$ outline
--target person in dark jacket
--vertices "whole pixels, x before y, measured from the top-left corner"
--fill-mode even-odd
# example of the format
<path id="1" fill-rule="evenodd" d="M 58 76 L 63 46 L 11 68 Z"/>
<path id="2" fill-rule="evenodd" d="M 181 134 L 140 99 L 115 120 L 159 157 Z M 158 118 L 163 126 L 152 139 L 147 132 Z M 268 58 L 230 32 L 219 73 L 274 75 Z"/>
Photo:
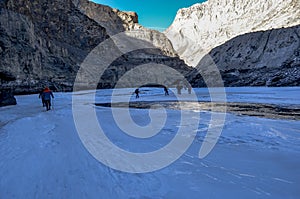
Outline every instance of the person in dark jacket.
<path id="1" fill-rule="evenodd" d="M 44 98 L 43 93 L 44 90 L 42 90 L 39 94 L 39 98 L 41 98 L 43 107 L 47 106 L 46 105 Z"/>
<path id="2" fill-rule="evenodd" d="M 48 112 L 51 108 L 51 97 L 54 98 L 54 96 L 51 90 L 50 90 L 47 86 L 44 90 L 42 95 L 44 99 L 46 107 L 46 109 Z"/>
<path id="3" fill-rule="evenodd" d="M 188 93 L 191 94 L 192 88 L 192 86 L 190 85 L 188 85 Z"/>
<path id="4" fill-rule="evenodd" d="M 164 88 L 165 96 L 169 95 L 168 89 L 165 85 Z"/>
<path id="5" fill-rule="evenodd" d="M 140 92 L 138 88 L 135 90 L 136 98 L 139 98 L 139 94 Z"/>

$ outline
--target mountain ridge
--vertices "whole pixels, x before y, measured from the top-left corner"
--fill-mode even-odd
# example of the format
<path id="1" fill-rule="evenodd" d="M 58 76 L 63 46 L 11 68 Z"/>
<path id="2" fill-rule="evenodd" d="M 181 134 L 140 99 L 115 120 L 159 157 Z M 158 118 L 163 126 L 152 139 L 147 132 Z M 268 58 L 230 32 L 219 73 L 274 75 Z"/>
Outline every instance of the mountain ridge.
<path id="1" fill-rule="evenodd" d="M 259 31 L 240 35 L 211 50 L 208 54 L 204 56 L 196 67 L 194 71 L 190 73 L 189 79 L 192 85 L 196 87 L 202 87 L 207 85 L 197 70 L 205 74 L 210 72 L 210 67 L 213 65 L 217 67 L 222 77 L 225 87 L 248 86 L 269 86 L 273 87 L 284 86 L 300 86 L 300 25 L 291 27 L 275 29 L 264 31 Z M 214 74 L 210 73 L 213 82 Z"/>
<path id="2" fill-rule="evenodd" d="M 189 65 L 196 66 L 203 56 L 211 50 L 236 36 L 252 32 L 271 29 L 291 27 L 300 24 L 300 4 L 295 0 L 288 0 L 272 1 L 273 0 L 248 1 L 236 0 L 216 1 L 209 0 L 203 3 L 196 4 L 188 8 L 184 8 L 179 10 L 172 24 L 165 32 L 166 36 L 170 39 L 175 49 L 181 58 Z"/>
<path id="3" fill-rule="evenodd" d="M 6 97 L 14 94 L 38 93 L 46 84 L 58 91 L 72 91 L 73 86 L 78 70 L 88 54 L 101 43 L 109 39 L 123 35 L 124 40 L 121 46 L 114 40 L 100 53 L 121 53 L 120 57 L 112 62 L 98 82 L 97 88 L 113 88 L 121 77 L 127 72 L 140 65 L 151 63 L 168 66 L 182 74 L 195 86 L 207 86 L 200 75 L 177 56 L 188 58 L 199 65 L 195 68 L 199 71 L 207 69 L 202 63 L 208 63 L 203 57 L 208 56 L 212 58 L 219 69 L 224 82 L 226 86 L 280 86 L 299 85 L 299 53 L 296 49 L 300 42 L 299 37 L 299 27 L 293 25 L 299 23 L 300 19 L 300 10 L 296 0 L 290 0 L 277 2 L 269 0 L 257 7 L 254 1 L 247 1 L 244 5 L 238 0 L 213 1 L 197 4 L 189 8 L 179 10 L 176 18 L 173 23 L 164 34 L 157 31 L 145 28 L 138 23 L 138 15 L 133 12 L 125 12 L 85 0 L 54 0 L 50 2 L 45 0 L 32 1 L 2 0 L 0 4 L 0 87 Z M 256 9 L 261 10 L 267 10 L 263 16 L 264 20 L 256 20 L 252 25 L 246 22 L 253 20 L 251 17 Z M 122 54 L 122 49 L 134 47 L 139 50 Z M 84 82 L 88 87 L 91 83 L 88 78 Z M 131 85 L 136 80 L 131 80 L 124 85 Z M 260 50 L 268 47 L 269 51 L 264 51 L 261 55 Z M 200 29 L 201 24 L 206 25 L 208 29 Z M 212 82 L 214 76 L 208 73 Z M 176 23 L 181 24 L 176 30 Z M 216 10 L 221 7 L 226 10 Z M 267 44 L 263 47 L 261 43 Z M 99 62 L 105 64 L 104 60 Z M 190 63 L 186 58 L 185 62 Z M 247 6 L 252 9 L 247 10 Z M 279 26 L 277 30 L 273 28 Z M 288 74 L 292 78 L 287 78 Z"/>

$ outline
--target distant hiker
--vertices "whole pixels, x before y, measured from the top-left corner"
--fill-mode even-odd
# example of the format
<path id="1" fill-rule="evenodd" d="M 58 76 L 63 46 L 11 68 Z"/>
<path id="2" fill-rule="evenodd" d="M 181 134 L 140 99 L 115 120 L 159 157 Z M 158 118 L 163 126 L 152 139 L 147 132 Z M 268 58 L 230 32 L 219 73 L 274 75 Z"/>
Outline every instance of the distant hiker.
<path id="1" fill-rule="evenodd" d="M 135 90 L 136 98 L 139 98 L 139 94 L 140 92 L 138 88 Z"/>
<path id="2" fill-rule="evenodd" d="M 181 94 L 181 90 L 183 87 L 183 85 L 182 87 L 179 83 L 176 87 L 177 89 L 177 94 Z"/>
<path id="3" fill-rule="evenodd" d="M 190 85 L 188 85 L 188 94 L 191 94 L 192 86 Z"/>
<path id="4" fill-rule="evenodd" d="M 39 94 L 39 98 L 41 98 L 43 107 L 47 106 L 46 105 L 44 98 L 43 91 L 45 90 L 42 90 Z"/>
<path id="5" fill-rule="evenodd" d="M 43 96 L 45 102 L 46 108 L 47 111 L 51 109 L 51 97 L 54 98 L 52 91 L 47 87 L 46 87 L 43 92 L 42 96 Z"/>
<path id="6" fill-rule="evenodd" d="M 165 96 L 169 95 L 168 89 L 165 85 L 164 88 Z"/>

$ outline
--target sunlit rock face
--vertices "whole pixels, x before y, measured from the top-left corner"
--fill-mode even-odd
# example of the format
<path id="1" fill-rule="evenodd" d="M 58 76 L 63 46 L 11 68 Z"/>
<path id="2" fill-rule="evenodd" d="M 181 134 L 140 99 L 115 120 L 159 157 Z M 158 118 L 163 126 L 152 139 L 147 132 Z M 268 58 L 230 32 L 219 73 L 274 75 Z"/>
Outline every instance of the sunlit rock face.
<path id="1" fill-rule="evenodd" d="M 277 1 L 273 0 L 260 0 L 256 1 L 252 0 L 208 0 L 208 1 L 200 4 L 196 4 L 188 8 L 184 8 L 179 10 L 173 23 L 165 32 L 167 36 L 172 42 L 174 48 L 182 59 L 184 59 L 186 63 L 192 66 L 196 66 L 203 56 L 210 52 L 214 48 L 239 35 L 259 31 L 291 27 L 300 24 L 300 4 L 298 0 L 281 0 Z"/>

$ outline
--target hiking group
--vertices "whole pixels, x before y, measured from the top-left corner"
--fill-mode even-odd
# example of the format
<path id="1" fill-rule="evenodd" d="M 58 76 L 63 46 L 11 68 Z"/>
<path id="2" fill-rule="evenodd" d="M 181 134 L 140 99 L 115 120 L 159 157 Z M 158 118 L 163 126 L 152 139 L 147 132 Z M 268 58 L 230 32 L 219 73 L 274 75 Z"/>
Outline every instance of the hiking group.
<path id="1" fill-rule="evenodd" d="M 39 98 L 43 99 L 42 100 L 43 107 L 47 107 L 46 108 L 47 111 L 51 110 L 51 97 L 54 98 L 54 96 L 51 90 L 47 87 L 41 91 L 39 95 Z"/>
<path id="2" fill-rule="evenodd" d="M 191 94 L 192 88 L 193 87 L 189 84 L 182 85 L 179 81 L 176 86 L 177 92 L 177 94 L 181 95 L 182 93 L 181 91 L 184 87 L 185 91 L 186 89 L 188 90 L 188 94 Z M 136 99 L 140 97 L 140 92 L 139 88 L 136 88 L 134 92 L 135 93 L 135 97 Z M 168 96 L 169 94 L 169 88 L 167 86 L 163 86 L 165 96 Z"/>

